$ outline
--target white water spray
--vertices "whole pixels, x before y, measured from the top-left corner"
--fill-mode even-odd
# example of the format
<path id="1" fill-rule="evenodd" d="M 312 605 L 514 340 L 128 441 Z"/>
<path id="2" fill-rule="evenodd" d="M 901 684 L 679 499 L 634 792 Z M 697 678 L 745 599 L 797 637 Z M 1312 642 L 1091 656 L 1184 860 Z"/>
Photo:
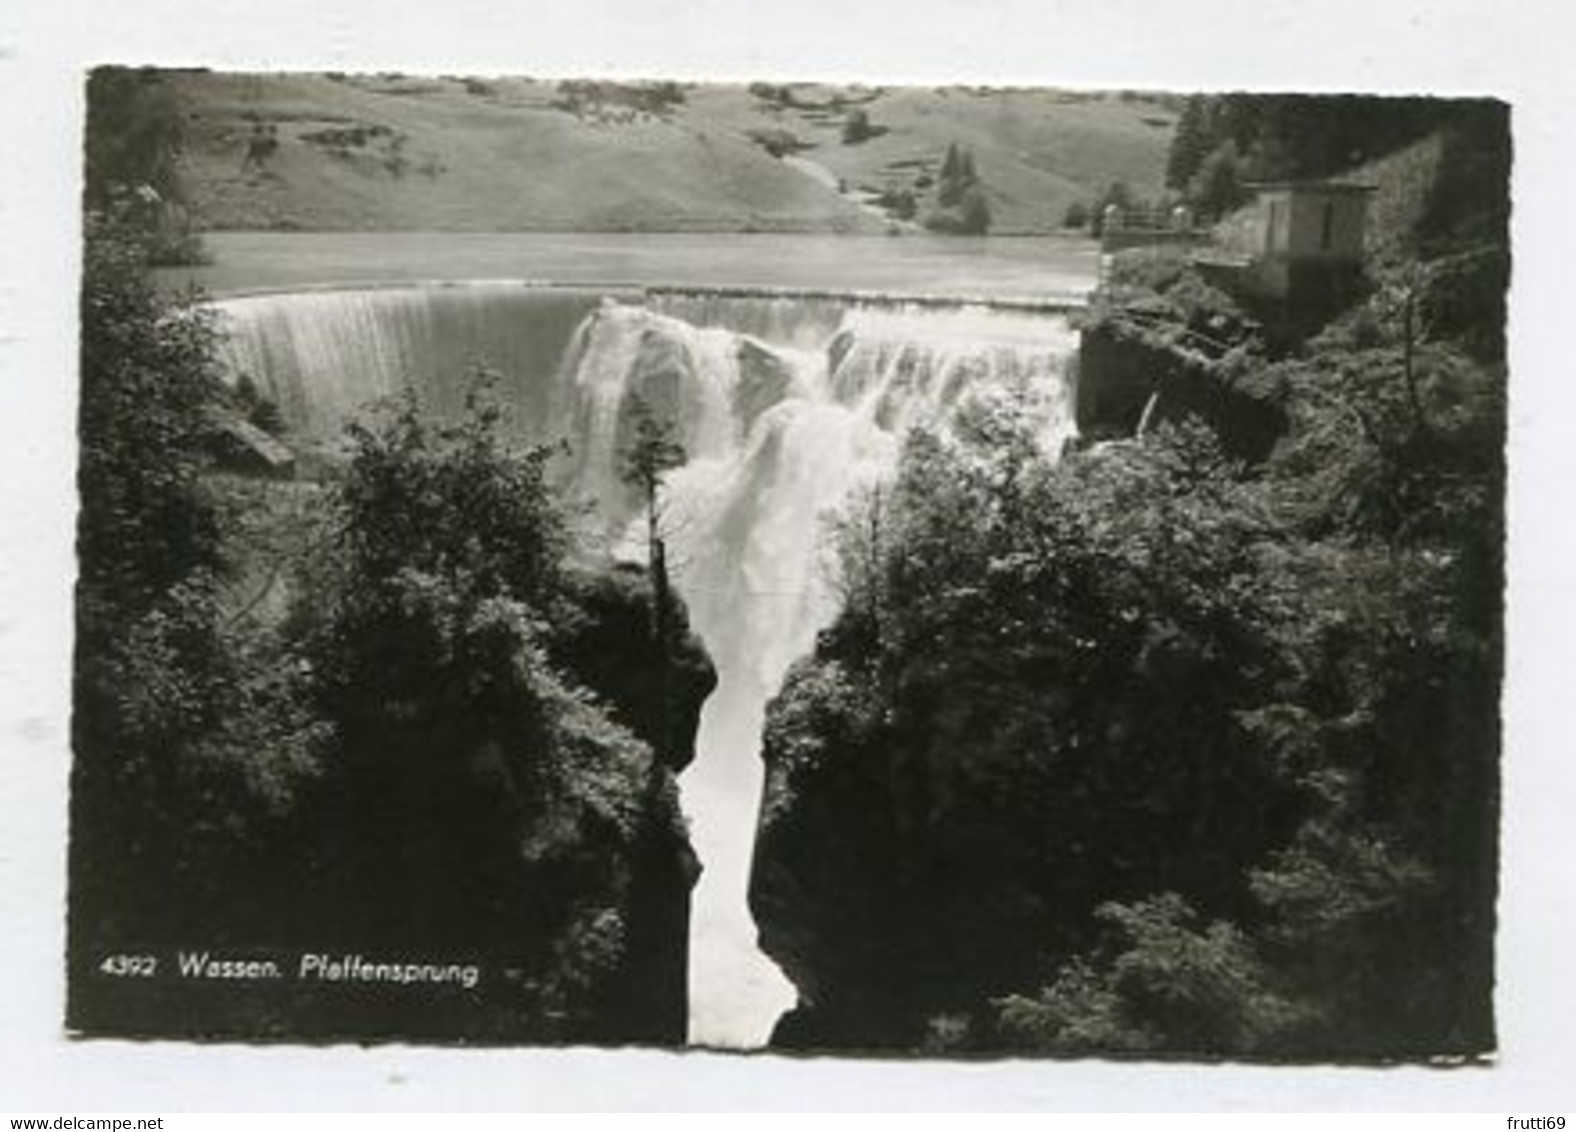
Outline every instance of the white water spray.
<path id="1" fill-rule="evenodd" d="M 669 539 L 676 585 L 719 671 L 719 685 L 703 711 L 695 763 L 680 780 L 683 802 L 704 872 L 694 894 L 690 957 L 690 1041 L 700 1044 L 751 1047 L 765 1043 L 776 1020 L 795 1000 L 792 986 L 759 950 L 745 896 L 763 778 L 760 749 L 765 707 L 794 661 L 807 654 L 838 611 L 828 552 L 829 521 L 857 490 L 892 475 L 904 432 L 921 423 L 945 432 L 955 412 L 970 399 L 1029 384 L 1035 389 L 1042 444 L 1055 452 L 1072 429 L 1063 372 L 1075 338 L 1062 317 L 974 308 L 940 311 L 915 307 L 847 308 L 830 320 L 825 310 L 762 310 L 779 300 L 714 300 L 684 305 L 683 314 L 713 323 L 705 328 L 639 307 L 609 305 L 582 326 L 572 364 L 582 412 L 580 485 L 594 494 L 615 483 L 618 421 L 636 397 L 668 406 L 692 458 L 667 481 Z M 603 496 L 604 513 L 618 515 L 621 491 Z M 727 329 L 728 322 L 779 337 L 777 342 Z M 630 521 L 629 540 L 639 539 L 640 523 Z"/>

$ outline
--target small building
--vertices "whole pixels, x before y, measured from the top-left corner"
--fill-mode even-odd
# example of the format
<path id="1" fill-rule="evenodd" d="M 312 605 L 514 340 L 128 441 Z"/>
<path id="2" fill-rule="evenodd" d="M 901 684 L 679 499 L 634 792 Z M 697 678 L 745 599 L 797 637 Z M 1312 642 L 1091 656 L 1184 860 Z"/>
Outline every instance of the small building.
<path id="1" fill-rule="evenodd" d="M 1249 258 L 1256 289 L 1276 298 L 1315 298 L 1356 280 L 1362 266 L 1366 233 L 1367 207 L 1374 186 L 1328 181 L 1301 181 L 1251 184 L 1258 197 L 1239 233 L 1246 238 L 1235 248 Z"/>

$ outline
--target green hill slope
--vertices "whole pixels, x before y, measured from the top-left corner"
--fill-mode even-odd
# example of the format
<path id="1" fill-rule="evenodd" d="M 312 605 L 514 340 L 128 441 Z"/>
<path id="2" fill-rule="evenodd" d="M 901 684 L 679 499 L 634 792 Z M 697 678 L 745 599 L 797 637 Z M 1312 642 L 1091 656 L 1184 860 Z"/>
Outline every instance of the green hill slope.
<path id="1" fill-rule="evenodd" d="M 1166 155 L 1176 116 L 1167 106 L 1148 101 L 1043 90 L 999 90 L 894 88 L 861 105 L 878 134 L 853 146 L 841 141 L 842 115 L 786 110 L 775 117 L 809 124 L 795 133 L 818 144 L 802 155 L 825 166 L 853 188 L 874 191 L 915 186 L 926 175 L 935 176 L 949 143 L 970 151 L 984 186 L 997 232 L 1044 232 L 1057 230 L 1070 202 L 1092 200 L 1114 181 L 1125 181 L 1142 196 L 1159 195 Z M 804 100 L 836 98 L 832 88 L 815 88 L 797 95 Z M 762 113 L 758 99 L 753 112 Z"/>
<path id="2" fill-rule="evenodd" d="M 389 76 L 230 75 L 197 72 L 166 75 L 190 118 L 183 173 L 202 224 L 211 229 L 885 231 L 890 221 L 859 199 L 889 187 L 911 187 L 935 169 L 952 142 L 972 150 L 999 232 L 1055 231 L 1069 202 L 1091 199 L 1114 179 L 1147 193 L 1159 185 L 1175 112 L 1156 102 L 1040 91 L 868 90 L 797 85 L 785 104 L 754 86 L 656 84 L 629 85 Z M 868 115 L 876 135 L 859 144 L 844 144 L 843 128 L 856 107 Z M 791 137 L 800 162 L 783 161 L 766 140 Z M 250 161 L 258 136 L 272 140 Z"/>

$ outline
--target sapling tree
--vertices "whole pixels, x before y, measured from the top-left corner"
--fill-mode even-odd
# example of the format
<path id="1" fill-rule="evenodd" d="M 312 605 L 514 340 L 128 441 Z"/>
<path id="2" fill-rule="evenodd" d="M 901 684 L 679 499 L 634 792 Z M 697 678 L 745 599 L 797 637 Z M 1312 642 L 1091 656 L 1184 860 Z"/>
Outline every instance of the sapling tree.
<path id="1" fill-rule="evenodd" d="M 632 438 L 623 453 L 621 479 L 639 493 L 646 516 L 648 571 L 653 593 L 651 631 L 658 663 L 659 698 L 664 716 L 660 730 L 665 743 L 670 732 L 667 717 L 669 701 L 668 653 L 675 623 L 667 567 L 663 520 L 664 510 L 664 483 L 667 473 L 683 464 L 687 458 L 685 450 L 676 438 L 672 421 L 658 416 L 646 401 L 636 396 L 631 408 Z"/>

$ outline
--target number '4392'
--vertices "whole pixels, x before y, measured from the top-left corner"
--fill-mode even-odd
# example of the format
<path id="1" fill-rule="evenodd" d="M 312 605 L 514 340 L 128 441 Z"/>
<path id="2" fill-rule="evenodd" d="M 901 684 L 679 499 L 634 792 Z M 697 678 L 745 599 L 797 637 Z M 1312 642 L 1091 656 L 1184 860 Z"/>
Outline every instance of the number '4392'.
<path id="1" fill-rule="evenodd" d="M 105 958 L 99 965 L 100 973 L 117 977 L 151 977 L 155 975 L 157 967 L 157 958 L 149 955 L 114 954 Z"/>

